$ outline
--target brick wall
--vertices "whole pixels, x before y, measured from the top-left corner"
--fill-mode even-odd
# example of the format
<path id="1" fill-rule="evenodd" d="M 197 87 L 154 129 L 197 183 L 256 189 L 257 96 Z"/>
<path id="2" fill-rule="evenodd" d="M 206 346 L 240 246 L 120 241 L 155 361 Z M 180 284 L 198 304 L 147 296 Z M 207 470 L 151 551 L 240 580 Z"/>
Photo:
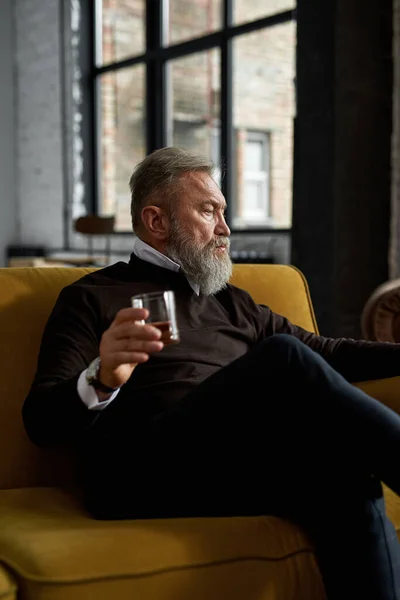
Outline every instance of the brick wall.
<path id="1" fill-rule="evenodd" d="M 294 64 L 296 37 L 296 25 L 292 22 L 239 37 L 234 43 L 234 127 L 247 130 L 258 130 L 270 132 L 270 175 L 271 215 L 277 227 L 291 227 L 292 187 L 293 145 L 294 90 L 293 82 L 295 77 Z"/>

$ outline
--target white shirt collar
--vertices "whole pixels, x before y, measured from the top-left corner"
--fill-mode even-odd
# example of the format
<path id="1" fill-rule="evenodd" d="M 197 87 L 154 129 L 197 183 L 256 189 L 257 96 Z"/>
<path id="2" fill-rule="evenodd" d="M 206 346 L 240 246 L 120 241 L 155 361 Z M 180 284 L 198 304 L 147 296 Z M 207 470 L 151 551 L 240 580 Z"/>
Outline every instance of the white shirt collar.
<path id="1" fill-rule="evenodd" d="M 133 245 L 133 252 L 135 256 L 142 260 L 176 272 L 180 271 L 181 267 L 180 265 L 152 247 L 136 236 Z M 189 283 L 196 295 L 199 295 L 200 291 L 199 285 L 193 282 L 188 277 L 187 279 Z"/>

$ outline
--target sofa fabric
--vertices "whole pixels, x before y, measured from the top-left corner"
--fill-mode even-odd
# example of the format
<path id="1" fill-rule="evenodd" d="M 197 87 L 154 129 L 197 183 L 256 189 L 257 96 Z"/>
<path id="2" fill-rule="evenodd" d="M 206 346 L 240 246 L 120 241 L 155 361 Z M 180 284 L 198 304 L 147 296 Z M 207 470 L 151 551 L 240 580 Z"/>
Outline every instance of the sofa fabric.
<path id="1" fill-rule="evenodd" d="M 323 590 L 312 549 L 304 534 L 296 527 L 275 517 L 249 517 L 128 521 L 96 521 L 91 519 L 71 495 L 57 488 L 8 489 L 0 493 L 0 558 L 23 584 L 24 598 L 70 599 L 111 598 L 113 589 L 118 599 L 139 598 L 198 598 L 271 599 L 271 585 L 280 599 L 300 597 L 296 589 L 310 589 L 310 600 L 323 598 Z M 247 586 L 253 589 L 253 596 L 245 594 Z M 145 592 L 148 585 L 151 594 Z"/>
<path id="2" fill-rule="evenodd" d="M 73 467 L 69 457 L 35 448 L 26 437 L 21 420 L 21 407 L 34 375 L 42 331 L 47 318 L 61 288 L 91 270 L 86 268 L 45 267 L 0 269 L 0 328 L 3 339 L 0 348 L 2 399 L 0 406 L 0 599 L 39 600 L 78 600 L 116 598 L 120 600 L 222 600 L 327 600 L 313 550 L 303 531 L 287 521 L 270 516 L 126 521 L 95 521 L 84 509 L 75 486 Z M 284 265 L 235 265 L 232 282 L 248 290 L 258 302 L 264 303 L 310 331 L 318 331 L 306 280 L 296 268 Z M 399 393 L 400 377 L 384 381 L 363 383 L 359 386 L 400 412 Z M 389 517 L 400 527 L 400 498 L 385 488 Z"/>
<path id="3" fill-rule="evenodd" d="M 9 572 L 7 572 L 0 564 L 0 600 L 17 600 L 17 586 L 14 580 L 11 576 Z"/>

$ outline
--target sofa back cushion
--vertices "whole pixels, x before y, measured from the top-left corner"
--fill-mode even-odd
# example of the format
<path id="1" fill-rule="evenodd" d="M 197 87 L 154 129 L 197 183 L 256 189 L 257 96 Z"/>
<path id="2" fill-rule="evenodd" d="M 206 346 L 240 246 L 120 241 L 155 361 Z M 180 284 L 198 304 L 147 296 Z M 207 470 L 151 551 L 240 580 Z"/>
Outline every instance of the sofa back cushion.
<path id="1" fill-rule="evenodd" d="M 49 485 L 69 483 L 73 474 L 69 472 L 70 458 L 61 452 L 38 449 L 27 438 L 21 418 L 21 408 L 34 376 L 43 328 L 61 289 L 92 270 L 88 268 L 52 267 L 33 268 L 0 268 L 0 331 L 1 335 L 0 358 L 0 489 L 39 485 Z M 233 283 L 248 290 L 257 302 L 269 305 L 273 310 L 286 316 L 293 322 L 311 331 L 317 329 L 306 282 L 299 271 L 287 265 L 251 265 L 239 264 L 234 267 Z"/>

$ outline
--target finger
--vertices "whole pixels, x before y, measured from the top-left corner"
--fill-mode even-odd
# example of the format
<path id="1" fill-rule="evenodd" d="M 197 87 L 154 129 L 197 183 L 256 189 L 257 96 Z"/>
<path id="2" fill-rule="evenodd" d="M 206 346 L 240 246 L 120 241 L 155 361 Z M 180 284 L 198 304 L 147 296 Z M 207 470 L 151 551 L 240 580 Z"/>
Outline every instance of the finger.
<path id="1" fill-rule="evenodd" d="M 133 322 L 143 320 L 149 317 L 149 311 L 144 308 L 124 308 L 119 310 L 116 315 L 111 326 L 115 326 L 125 322 Z"/>
<path id="2" fill-rule="evenodd" d="M 149 358 L 149 354 L 142 352 L 118 352 L 113 355 L 112 360 L 110 360 L 110 366 L 115 368 L 125 364 L 140 364 L 146 362 Z"/>
<path id="3" fill-rule="evenodd" d="M 112 332 L 112 337 L 117 340 L 119 339 L 134 338 L 140 340 L 158 340 L 161 336 L 161 331 L 157 328 L 150 325 L 145 325 L 138 323 L 124 322 L 118 325 L 109 330 Z"/>
<path id="4" fill-rule="evenodd" d="M 112 352 L 144 352 L 148 353 L 157 352 L 161 350 L 164 346 L 163 342 L 159 341 L 150 341 L 134 340 L 127 338 L 116 341 L 115 345 L 112 349 Z"/>

